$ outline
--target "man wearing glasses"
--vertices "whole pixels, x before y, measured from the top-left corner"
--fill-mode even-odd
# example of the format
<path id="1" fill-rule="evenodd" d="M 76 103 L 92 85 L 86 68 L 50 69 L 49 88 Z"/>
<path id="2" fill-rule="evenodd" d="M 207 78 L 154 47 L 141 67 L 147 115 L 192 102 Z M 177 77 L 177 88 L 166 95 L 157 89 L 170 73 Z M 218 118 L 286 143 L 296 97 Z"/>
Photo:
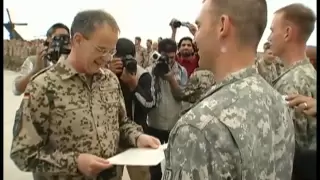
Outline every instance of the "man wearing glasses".
<path id="1" fill-rule="evenodd" d="M 85 180 L 93 180 L 112 179 L 116 178 L 116 168 L 107 159 L 118 153 L 119 143 L 126 143 L 132 146 L 158 148 L 160 143 L 158 139 L 144 134 L 141 127 L 128 119 L 119 82 L 115 74 L 104 68 L 114 54 L 119 32 L 119 28 L 113 16 L 102 10 L 89 10 L 77 13 L 71 27 L 71 52 L 65 60 L 61 60 L 55 65 L 35 75 L 27 86 L 21 105 L 21 112 L 16 114 L 13 132 L 13 139 L 10 157 L 21 171 L 33 172 L 34 179 Z"/>

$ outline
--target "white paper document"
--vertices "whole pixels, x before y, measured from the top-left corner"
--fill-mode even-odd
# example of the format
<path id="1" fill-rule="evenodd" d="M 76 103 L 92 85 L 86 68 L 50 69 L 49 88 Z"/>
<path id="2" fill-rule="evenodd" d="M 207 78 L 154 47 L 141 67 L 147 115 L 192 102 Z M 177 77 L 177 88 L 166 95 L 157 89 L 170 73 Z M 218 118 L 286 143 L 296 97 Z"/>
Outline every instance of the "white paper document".
<path id="1" fill-rule="evenodd" d="M 164 149 L 168 148 L 167 147 L 167 144 L 162 144 L 158 149 L 144 148 L 133 148 L 129 149 L 110 158 L 108 160 L 111 164 L 118 165 L 124 165 L 143 166 L 153 166 L 158 164 L 162 161 L 163 161 L 165 157 L 164 154 Z"/>

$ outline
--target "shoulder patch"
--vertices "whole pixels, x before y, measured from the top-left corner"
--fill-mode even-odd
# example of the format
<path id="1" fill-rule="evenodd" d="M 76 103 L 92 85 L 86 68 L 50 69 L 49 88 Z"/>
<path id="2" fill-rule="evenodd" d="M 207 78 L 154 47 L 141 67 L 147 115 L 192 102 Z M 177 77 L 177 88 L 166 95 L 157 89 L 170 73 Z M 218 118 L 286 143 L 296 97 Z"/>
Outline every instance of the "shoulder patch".
<path id="1" fill-rule="evenodd" d="M 14 120 L 13 131 L 13 138 L 15 138 L 20 132 L 22 127 L 22 123 L 23 109 L 24 103 L 27 103 L 28 99 L 29 101 L 30 94 L 28 93 L 24 93 L 24 96 L 21 103 L 19 108 L 16 112 Z"/>
<path id="2" fill-rule="evenodd" d="M 16 112 L 14 120 L 13 131 L 13 137 L 14 139 L 17 135 L 18 137 L 19 132 L 21 131 L 22 125 L 22 117 L 23 111 L 22 113 L 22 108 L 19 108 Z"/>
<path id="3" fill-rule="evenodd" d="M 44 68 L 31 77 L 30 81 L 31 79 L 31 81 L 35 79 L 37 77 L 45 72 L 51 68 L 51 66 L 47 66 L 49 67 Z"/>

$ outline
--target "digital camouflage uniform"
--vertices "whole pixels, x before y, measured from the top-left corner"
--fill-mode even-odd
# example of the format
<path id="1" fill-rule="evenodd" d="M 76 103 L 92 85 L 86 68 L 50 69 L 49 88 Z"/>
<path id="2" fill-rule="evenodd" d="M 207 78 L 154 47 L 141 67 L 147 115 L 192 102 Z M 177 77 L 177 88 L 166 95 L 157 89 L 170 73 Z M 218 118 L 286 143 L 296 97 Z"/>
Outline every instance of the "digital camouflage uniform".
<path id="1" fill-rule="evenodd" d="M 193 105 L 190 111 L 183 115 L 172 130 L 169 138 L 168 147 L 165 151 L 166 167 L 163 180 L 219 180 L 223 179 L 228 180 L 259 180 L 263 179 L 284 180 L 290 180 L 293 166 L 294 146 L 294 127 L 288 110 L 280 94 L 269 85 L 256 71 L 254 67 L 250 67 L 231 74 L 220 83 L 218 83 L 204 95 L 199 103 Z"/>
<path id="2" fill-rule="evenodd" d="M 261 76 L 270 84 L 272 84 L 272 82 L 278 75 L 275 63 L 273 63 L 267 64 L 263 58 L 259 58 L 261 59 L 257 60 L 256 65 L 258 71 Z"/>
<path id="3" fill-rule="evenodd" d="M 299 94 L 317 99 L 316 94 L 316 71 L 313 66 L 308 59 L 304 59 L 295 63 L 295 64 L 285 70 L 278 78 L 274 80 L 273 84 L 275 89 L 279 91 L 281 95 L 295 94 Z M 293 121 L 295 125 L 295 129 L 296 137 L 297 148 L 316 149 L 316 122 L 313 118 L 308 116 L 303 113 L 300 113 L 291 108 L 293 116 Z"/>
<path id="4" fill-rule="evenodd" d="M 117 154 L 119 141 L 125 141 L 134 146 L 137 138 L 142 133 L 142 128 L 133 122 L 127 119 L 124 101 L 120 86 L 116 75 L 109 70 L 105 69 L 93 76 L 91 86 L 88 82 L 85 75 L 77 73 L 72 67 L 67 60 L 63 60 L 35 75 L 27 87 L 21 105 L 21 112 L 17 113 L 13 132 L 14 136 L 12 144 L 10 157 L 21 171 L 34 172 L 34 180 L 94 180 L 98 179 L 86 177 L 78 172 L 76 160 L 79 153 L 89 153 L 104 158 L 108 158 Z"/>
<path id="5" fill-rule="evenodd" d="M 190 103 L 194 103 L 201 98 L 199 97 L 204 94 L 209 88 L 215 84 L 213 73 L 207 70 L 195 70 L 190 76 L 186 86 L 185 87 L 182 92 L 182 100 Z"/>
<path id="6" fill-rule="evenodd" d="M 284 72 L 284 65 L 282 61 L 280 61 L 282 60 L 277 57 L 276 58 L 275 65 L 276 66 L 277 76 L 278 76 Z"/>

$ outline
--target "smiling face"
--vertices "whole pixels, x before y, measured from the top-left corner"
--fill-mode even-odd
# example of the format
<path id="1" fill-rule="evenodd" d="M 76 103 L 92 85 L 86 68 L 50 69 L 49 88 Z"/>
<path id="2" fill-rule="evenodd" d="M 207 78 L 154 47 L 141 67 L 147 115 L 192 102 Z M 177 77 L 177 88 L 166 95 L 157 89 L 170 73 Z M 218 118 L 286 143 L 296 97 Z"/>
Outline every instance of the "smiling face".
<path id="1" fill-rule="evenodd" d="M 95 31 L 88 37 L 83 36 L 81 33 L 76 33 L 73 38 L 73 40 L 77 45 L 75 46 L 77 66 L 86 74 L 93 74 L 99 72 L 99 69 L 105 67 L 107 63 L 111 60 L 116 51 L 115 49 L 118 38 L 118 32 L 113 29 L 107 24 L 103 24 L 96 27 Z"/>

